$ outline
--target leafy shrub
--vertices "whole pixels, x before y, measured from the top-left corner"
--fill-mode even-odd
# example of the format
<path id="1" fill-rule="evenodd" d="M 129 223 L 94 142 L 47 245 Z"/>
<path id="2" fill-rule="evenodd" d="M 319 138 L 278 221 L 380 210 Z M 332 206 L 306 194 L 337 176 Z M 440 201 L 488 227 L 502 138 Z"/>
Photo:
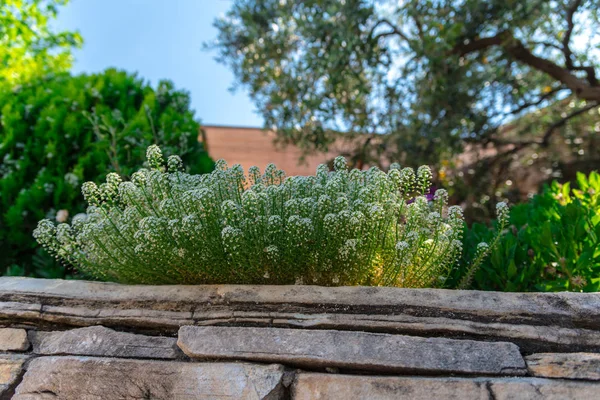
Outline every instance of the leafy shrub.
<path id="1" fill-rule="evenodd" d="M 64 75 L 44 78 L 0 95 L 0 247 L 3 253 L 0 259 L 0 275 L 8 268 L 8 274 L 34 274 L 49 277 L 61 277 L 65 271 L 50 258 L 35 253 L 36 244 L 31 235 L 38 220 L 45 217 L 61 221 L 86 209 L 80 193 L 81 181 L 103 179 L 110 170 L 127 177 L 144 159 L 143 147 L 159 142 L 168 153 L 180 152 L 194 173 L 212 170 L 212 163 L 197 140 L 199 126 L 189 108 L 188 93 L 175 90 L 170 82 L 162 81 L 155 90 L 136 75 L 110 69 L 100 74 L 72 76 Z"/>
<path id="2" fill-rule="evenodd" d="M 73 59 L 71 49 L 81 46 L 82 39 L 77 32 L 63 31 L 58 31 L 56 21 L 59 7 L 67 4 L 69 0 L 0 0 L 0 86 L 3 90 L 17 84 L 26 82 L 33 77 L 53 73 L 66 71 L 71 67 Z"/>
<path id="3" fill-rule="evenodd" d="M 571 189 L 569 182 L 561 185 L 555 181 L 528 202 L 513 207 L 510 214 L 510 228 L 500 240 L 499 246 L 483 264 L 473 280 L 473 288 L 487 290 L 518 291 L 600 291 L 600 175 L 594 171 L 587 177 L 583 174 L 577 174 L 578 189 Z M 491 237 L 497 234 L 497 229 L 475 223 L 465 236 L 465 247 L 470 248 L 473 244 Z"/>
<path id="4" fill-rule="evenodd" d="M 41 220 L 34 234 L 39 242 L 52 253 L 74 265 L 87 274 L 100 279 L 132 283 L 247 283 L 345 285 L 390 285 L 408 287 L 441 286 L 447 273 L 461 254 L 463 221 L 460 206 L 449 207 L 446 212 L 447 192 L 439 189 L 430 203 L 423 194 L 429 192 L 431 173 L 428 167 L 398 169 L 397 165 L 386 174 L 378 169 L 348 171 L 344 157 L 335 158 L 333 173 L 324 165 L 319 166 L 315 176 L 285 178 L 284 172 L 269 164 L 262 176 L 256 167 L 249 168 L 248 178 L 239 164 L 228 169 L 222 159 L 211 174 L 191 175 L 180 172 L 181 160 L 176 156 L 168 157 L 166 170 L 159 147 L 150 146 L 147 153 L 150 170 L 143 169 L 132 175 L 131 182 L 123 182 L 117 173 L 108 174 L 106 182 L 99 187 L 88 181 L 82 188 L 89 205 L 87 216 L 75 219 L 71 225 L 61 224 L 57 227 L 49 220 Z"/>

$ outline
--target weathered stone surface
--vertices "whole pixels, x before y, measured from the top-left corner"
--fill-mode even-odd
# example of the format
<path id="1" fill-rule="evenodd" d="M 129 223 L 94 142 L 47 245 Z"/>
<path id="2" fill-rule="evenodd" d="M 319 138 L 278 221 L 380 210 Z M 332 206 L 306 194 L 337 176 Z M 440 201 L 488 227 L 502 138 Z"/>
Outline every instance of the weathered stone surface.
<path id="1" fill-rule="evenodd" d="M 596 353 L 544 353 L 540 354 L 534 354 L 526 357 L 526 363 L 531 374 L 535 376 L 553 378 L 583 379 L 588 380 L 600 380 L 600 354 Z"/>
<path id="2" fill-rule="evenodd" d="M 3 354 L 5 355 L 0 355 L 0 398 L 4 398 L 4 396 L 10 396 L 10 395 L 23 371 L 24 364 L 29 357 L 24 355 L 9 354 L 11 355 Z"/>
<path id="3" fill-rule="evenodd" d="M 490 322 L 481 322 L 459 319 L 436 317 L 416 317 L 400 314 L 378 315 L 331 313 L 314 315 L 298 314 L 288 315 L 270 313 L 275 317 L 271 325 L 275 326 L 320 329 L 357 330 L 376 332 L 397 333 L 404 333 L 419 336 L 438 336 L 460 338 L 484 339 L 498 341 L 509 341 L 518 344 L 522 350 L 529 352 L 550 351 L 578 351 L 583 350 L 600 351 L 600 331 L 596 330 L 564 328 L 552 325 L 547 326 Z M 236 313 L 237 321 L 243 321 L 241 313 Z M 244 313 L 244 317 L 251 319 L 249 313 Z M 202 320 L 196 324 L 201 325 Z"/>
<path id="4" fill-rule="evenodd" d="M 35 297 L 46 300 L 45 304 L 53 305 L 52 298 L 62 304 L 98 301 L 109 302 L 120 306 L 129 305 L 135 308 L 162 310 L 195 311 L 198 305 L 250 305 L 258 303 L 271 306 L 271 310 L 281 309 L 281 305 L 287 305 L 292 311 L 294 305 L 319 306 L 324 310 L 343 312 L 365 309 L 386 315 L 388 310 L 403 311 L 409 315 L 427 316 L 472 317 L 478 320 L 524 321 L 548 322 L 550 317 L 555 317 L 555 323 L 560 327 L 564 321 L 568 327 L 600 328 L 600 293 L 513 293 L 447 290 L 439 289 L 406 289 L 382 287 L 346 287 L 239 285 L 197 285 L 193 286 L 177 285 L 150 286 L 78 281 L 37 279 L 12 277 L 0 277 L 0 298 L 4 301 L 24 301 Z"/>
<path id="5" fill-rule="evenodd" d="M 12 302 L 0 303 L 0 320 L 16 321 L 34 326 L 57 326 L 62 327 L 100 325 L 131 328 L 158 333 L 176 333 L 180 326 L 193 324 L 200 325 L 237 325 L 244 324 L 313 329 L 357 330 L 374 332 L 401 333 L 424 336 L 438 336 L 506 341 L 512 341 L 528 352 L 553 351 L 600 351 L 600 331 L 585 329 L 563 328 L 551 325 L 547 326 L 536 326 L 520 324 L 490 323 L 448 318 L 428 317 L 417 317 L 401 314 L 375 315 L 331 312 L 314 314 L 270 311 L 265 311 L 262 304 L 255 304 L 256 311 L 244 311 L 222 310 L 230 306 L 213 305 L 193 313 L 186 311 L 179 312 L 143 309 L 126 309 L 104 308 L 113 306 L 108 304 L 85 307 L 81 305 L 76 307 L 44 306 L 41 313 L 42 304 L 27 304 Z"/>
<path id="6" fill-rule="evenodd" d="M 354 287 L 330 288 L 303 286 L 130 286 L 92 282 L 44 280 L 0 277 L 0 348 L 6 342 L 20 351 L 6 332 L 24 334 L 20 327 L 29 330 L 34 352 L 42 357 L 23 354 L 0 355 L 0 400 L 11 398 L 22 399 L 96 399 L 279 398 L 376 399 L 449 399 L 597 399 L 600 392 L 600 294 L 570 293 L 506 293 Z M 325 374 L 299 372 L 292 392 L 284 390 L 294 378 L 279 363 L 330 372 Z M 172 337 L 183 324 L 179 345 L 194 358 L 217 360 L 213 363 L 181 361 L 183 354 Z M 350 376 L 351 371 L 403 376 Z M 515 344 L 528 355 L 526 365 Z M 248 364 L 251 360 L 277 365 Z"/>
<path id="7" fill-rule="evenodd" d="M 156 333 L 175 333 L 181 325 L 238 325 L 251 323 L 255 325 L 365 331 L 416 335 L 479 339 L 515 342 L 526 352 L 575 351 L 600 351 L 600 293 L 507 293 L 447 290 L 352 287 L 331 288 L 308 286 L 216 286 L 130 286 L 107 283 L 0 277 L 0 322 L 65 327 L 99 325 L 140 330 Z"/>
<path id="8" fill-rule="evenodd" d="M 4 328 L 0 328 L 0 351 L 26 351 L 29 347 L 29 342 L 27 338 L 27 332 L 23 329 Z"/>
<path id="9" fill-rule="evenodd" d="M 103 356 L 129 358 L 146 358 L 169 359 L 181 358 L 183 355 L 177 345 L 177 339 L 169 337 L 155 337 L 116 331 L 100 326 L 95 326 L 57 332 L 48 332 L 30 331 L 29 337 L 33 346 L 33 352 L 37 354 L 50 355 L 78 355 Z"/>
<path id="10" fill-rule="evenodd" d="M 416 400 L 449 399 L 461 400 L 465 399 L 496 400 L 521 399 L 525 400 L 570 399 L 597 399 L 600 392 L 600 384 L 582 382 L 533 378 L 446 378 L 402 377 L 384 377 L 299 373 L 292 389 L 292 399 L 297 400 L 316 400 L 320 399 L 335 400 L 363 399 L 376 400 L 399 399 Z"/>
<path id="11" fill-rule="evenodd" d="M 517 346 L 511 343 L 478 342 L 469 340 L 458 340 L 438 338 L 423 338 L 400 335 L 324 330 L 307 330 L 272 328 L 232 327 L 207 327 L 185 326 L 179 330 L 178 344 L 185 354 L 193 358 L 209 359 L 246 360 L 264 362 L 274 362 L 312 368 L 336 367 L 340 368 L 375 371 L 402 372 L 517 375 L 526 373 L 525 364 Z"/>
<path id="12" fill-rule="evenodd" d="M 283 367 L 278 365 L 258 365 L 238 363 L 191 363 L 171 361 L 128 360 L 120 359 L 81 357 L 53 357 L 35 358 L 30 364 L 21 384 L 17 388 L 13 400 L 28 400 L 44 398 L 43 393 L 49 398 L 57 398 L 63 400 L 100 399 L 106 400 L 119 399 L 151 399 L 155 400 L 188 399 L 215 399 L 219 398 L 242 399 L 280 399 L 282 394 Z"/>

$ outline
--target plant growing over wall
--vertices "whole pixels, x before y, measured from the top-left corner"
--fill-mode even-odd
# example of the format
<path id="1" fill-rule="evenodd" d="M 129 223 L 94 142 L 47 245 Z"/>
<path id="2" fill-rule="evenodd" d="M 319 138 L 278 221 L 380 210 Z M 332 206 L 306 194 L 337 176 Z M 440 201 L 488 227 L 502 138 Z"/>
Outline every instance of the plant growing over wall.
<path id="1" fill-rule="evenodd" d="M 38 221 L 44 217 L 64 221 L 69 217 L 84 211 L 86 206 L 80 193 L 81 182 L 103 179 L 108 172 L 116 171 L 123 176 L 129 176 L 144 159 L 144 148 L 153 143 L 159 143 L 170 154 L 179 152 L 194 173 L 211 171 L 212 162 L 197 140 L 199 125 L 189 107 L 189 96 L 186 92 L 175 90 L 171 82 L 162 81 L 155 90 L 136 75 L 110 69 L 100 74 L 71 76 L 67 74 L 38 79 L 13 90 L 0 92 L 0 247 L 3 253 L 0 259 L 0 273 L 22 274 L 33 274 L 48 277 L 62 277 L 64 271 L 52 263 L 52 259 L 35 253 L 36 243 L 30 235 Z"/>
<path id="2" fill-rule="evenodd" d="M 256 167 L 249 168 L 247 177 L 239 164 L 228 168 L 222 160 L 217 162 L 216 170 L 207 175 L 190 175 L 181 171 L 182 163 L 178 156 L 170 156 L 165 164 L 159 147 L 151 145 L 146 152 L 150 169 L 142 169 L 131 176 L 131 181 L 123 182 L 118 174 L 112 172 L 100 187 L 90 181 L 83 185 L 83 192 L 90 205 L 87 215 L 76 217 L 71 225 L 41 220 L 34 234 L 39 243 L 59 258 L 73 264 L 87 275 L 106 280 L 133 283 L 246 283 L 344 285 L 389 285 L 405 287 L 443 286 L 446 275 L 462 253 L 463 214 L 458 206 L 447 207 L 447 192 L 439 189 L 430 203 L 424 195 L 430 188 L 431 172 L 427 166 L 416 170 L 395 165 L 387 174 L 376 168 L 365 171 L 348 169 L 343 157 L 335 158 L 333 173 L 321 164 L 314 176 L 285 178 L 284 172 L 270 164 L 262 175 Z M 482 244 L 477 257 L 486 255 L 490 248 Z M 506 216 L 506 207 L 502 205 L 499 212 Z"/>
<path id="3" fill-rule="evenodd" d="M 562 184 L 554 182 L 528 202 L 513 207 L 510 214 L 510 227 L 506 235 L 502 236 L 498 247 L 489 259 L 483 261 L 481 268 L 474 276 L 472 288 L 488 290 L 523 291 L 600 291 L 600 174 L 593 172 L 589 176 L 579 173 L 577 177 L 577 188 L 571 189 L 570 183 Z M 487 240 L 496 235 L 501 228 L 489 228 L 485 225 L 475 224 L 465 235 L 465 244 L 467 248 L 482 240 Z"/>

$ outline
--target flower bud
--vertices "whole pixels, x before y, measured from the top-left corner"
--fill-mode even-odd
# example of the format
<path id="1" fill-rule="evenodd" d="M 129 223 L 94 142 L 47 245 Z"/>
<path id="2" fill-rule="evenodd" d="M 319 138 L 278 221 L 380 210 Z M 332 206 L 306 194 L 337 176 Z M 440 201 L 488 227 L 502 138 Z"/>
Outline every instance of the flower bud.
<path id="1" fill-rule="evenodd" d="M 157 145 L 152 145 L 147 148 L 146 157 L 149 165 L 152 169 L 161 170 L 163 167 L 164 160 L 162 155 L 162 151 L 160 149 Z"/>
<path id="2" fill-rule="evenodd" d="M 501 226 L 505 226 L 509 221 L 510 216 L 509 215 L 509 209 L 508 205 L 504 202 L 498 202 L 496 206 L 496 210 L 497 216 L 498 221 Z"/>
<path id="3" fill-rule="evenodd" d="M 100 202 L 100 192 L 97 186 L 94 182 L 85 182 L 82 186 L 82 193 L 85 199 L 89 205 L 94 206 L 98 206 Z"/>
<path id="4" fill-rule="evenodd" d="M 420 192 L 424 194 L 428 193 L 431 185 L 432 175 L 431 169 L 428 166 L 424 165 L 418 168 L 417 173 L 417 178 L 419 185 Z"/>
<path id="5" fill-rule="evenodd" d="M 346 160 L 343 156 L 339 156 L 334 159 L 334 167 L 335 171 L 345 171 L 347 168 L 347 164 Z"/>
<path id="6" fill-rule="evenodd" d="M 183 169 L 183 164 L 182 160 L 179 156 L 175 155 L 172 155 L 168 157 L 167 164 L 167 169 L 169 172 L 173 172 L 182 171 Z"/>

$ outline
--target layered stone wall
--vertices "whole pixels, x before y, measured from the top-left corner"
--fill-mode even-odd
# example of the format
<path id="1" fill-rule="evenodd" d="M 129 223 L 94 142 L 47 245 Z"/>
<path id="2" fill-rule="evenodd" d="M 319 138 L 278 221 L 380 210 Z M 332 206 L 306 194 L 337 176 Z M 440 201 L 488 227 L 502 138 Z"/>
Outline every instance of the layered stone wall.
<path id="1" fill-rule="evenodd" d="M 333 288 L 303 286 L 130 286 L 104 283 L 0 277 L 0 399 L 238 399 L 449 399 L 600 399 L 600 295 L 567 293 L 537 294 L 351 287 Z"/>

